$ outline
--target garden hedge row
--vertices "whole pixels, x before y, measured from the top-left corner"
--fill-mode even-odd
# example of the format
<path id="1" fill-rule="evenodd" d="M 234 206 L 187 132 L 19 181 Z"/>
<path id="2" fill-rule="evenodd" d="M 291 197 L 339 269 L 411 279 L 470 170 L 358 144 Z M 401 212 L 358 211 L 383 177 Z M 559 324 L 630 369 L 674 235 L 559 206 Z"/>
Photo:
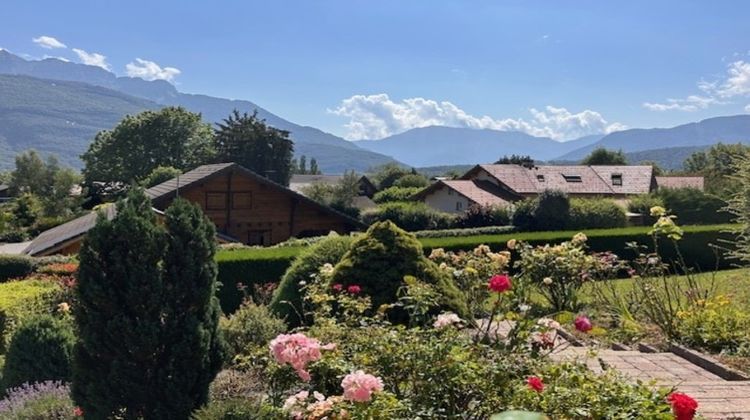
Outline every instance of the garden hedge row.
<path id="1" fill-rule="evenodd" d="M 243 295 L 236 287 L 237 283 L 242 283 L 252 292 L 253 285 L 279 281 L 288 267 L 305 247 L 283 247 L 279 248 L 251 248 L 221 251 L 216 255 L 219 266 L 219 279 L 223 285 L 218 293 L 225 313 L 232 313 L 242 301 Z M 716 256 L 709 244 L 727 247 L 731 245 L 732 235 L 727 231 L 735 226 L 724 225 L 685 226 L 685 237 L 680 242 L 680 249 L 688 265 L 704 271 L 731 268 L 734 262 L 722 258 L 717 261 Z M 557 231 L 555 232 L 531 232 L 442 237 L 438 238 L 419 238 L 427 254 L 434 248 L 443 248 L 447 250 L 470 250 L 480 244 L 487 244 L 494 250 L 503 250 L 508 240 L 513 238 L 525 241 L 533 245 L 543 245 L 547 243 L 558 243 L 570 239 L 577 231 Z M 626 248 L 628 241 L 651 245 L 650 227 L 630 227 L 613 229 L 583 229 L 589 238 L 588 244 L 593 251 L 611 251 L 624 258 L 631 259 L 634 254 Z M 662 248 L 663 254 L 667 260 L 674 259 L 675 255 L 674 248 L 668 243 L 664 243 Z"/>
<path id="2" fill-rule="evenodd" d="M 278 282 L 297 255 L 301 252 L 304 247 L 291 247 L 265 248 L 248 248 L 232 250 L 224 250 L 217 252 L 216 259 L 218 266 L 218 280 L 221 284 L 218 293 L 222 309 L 227 314 L 234 312 L 240 305 L 245 295 L 237 286 L 241 283 L 246 289 L 247 293 L 252 293 L 254 285 L 260 285 L 272 282 Z"/>
<path id="3" fill-rule="evenodd" d="M 60 285 L 51 280 L 25 280 L 23 281 L 12 281 L 0 284 L 0 354 L 4 354 L 14 331 L 23 321 L 32 316 L 51 312 L 61 291 Z"/>

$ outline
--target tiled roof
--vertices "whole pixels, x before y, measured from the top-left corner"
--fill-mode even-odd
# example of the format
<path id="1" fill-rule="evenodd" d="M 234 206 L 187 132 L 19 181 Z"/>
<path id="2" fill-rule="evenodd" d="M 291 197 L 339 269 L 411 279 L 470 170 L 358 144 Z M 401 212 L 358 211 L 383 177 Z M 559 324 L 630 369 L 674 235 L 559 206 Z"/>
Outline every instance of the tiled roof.
<path id="1" fill-rule="evenodd" d="M 116 206 L 113 204 L 103 206 L 99 211 L 94 211 L 48 230 L 43 232 L 33 240 L 29 246 L 24 251 L 24 253 L 32 256 L 36 256 L 44 252 L 51 250 L 83 235 L 95 226 L 99 213 L 103 213 L 110 220 L 116 215 Z"/>
<path id="2" fill-rule="evenodd" d="M 208 177 L 219 173 L 236 165 L 235 163 L 223 163 L 219 164 L 204 165 L 183 174 L 177 177 L 164 182 L 146 190 L 146 194 L 151 200 L 156 200 L 175 192 L 179 189 L 185 188 Z"/>
<path id="3" fill-rule="evenodd" d="M 637 194 L 648 193 L 652 186 L 653 170 L 652 166 L 585 166 L 581 165 L 567 166 L 553 166 L 547 165 L 528 168 L 520 165 L 500 164 L 502 165 L 478 165 L 462 178 L 467 179 L 473 178 L 478 168 L 482 169 L 511 190 L 519 194 L 536 194 L 548 189 L 556 189 L 575 194 Z M 617 185 L 616 178 L 622 181 L 622 185 Z"/>
<path id="4" fill-rule="evenodd" d="M 693 188 L 703 190 L 705 182 L 704 177 L 697 176 L 689 177 L 667 176 L 657 176 L 656 179 L 657 186 L 660 188 Z"/>
<path id="5" fill-rule="evenodd" d="M 506 205 L 518 198 L 501 189 L 491 182 L 482 180 L 442 180 L 434 183 L 415 195 L 412 199 L 421 199 L 439 189 L 444 188 L 449 188 L 473 202 L 480 205 Z"/>

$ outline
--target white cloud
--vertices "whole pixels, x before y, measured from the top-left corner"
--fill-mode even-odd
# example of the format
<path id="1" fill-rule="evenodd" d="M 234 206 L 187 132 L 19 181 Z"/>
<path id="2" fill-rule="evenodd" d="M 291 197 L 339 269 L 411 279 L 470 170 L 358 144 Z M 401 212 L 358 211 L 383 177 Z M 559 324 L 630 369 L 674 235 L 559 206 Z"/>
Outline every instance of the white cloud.
<path id="1" fill-rule="evenodd" d="M 750 113 L 750 104 L 749 104 L 747 105 L 746 105 L 744 109 L 746 111 L 744 112 Z"/>
<path id="2" fill-rule="evenodd" d="M 126 66 L 126 72 L 129 77 L 138 77 L 148 81 L 157 80 L 162 80 L 171 81 L 182 72 L 178 69 L 173 67 L 160 67 L 156 62 L 145 60 L 136 57 L 135 62 L 128 63 Z"/>
<path id="3" fill-rule="evenodd" d="M 691 95 L 681 99 L 670 98 L 662 103 L 645 102 L 642 104 L 644 108 L 654 111 L 668 111 L 673 110 L 690 112 L 705 109 L 712 105 L 723 105 L 731 103 L 729 99 L 737 97 L 750 96 L 750 63 L 741 60 L 728 63 L 726 75 L 718 80 L 710 81 L 701 80 L 697 84 L 698 89 L 703 92 L 703 95 Z"/>
<path id="4" fill-rule="evenodd" d="M 65 62 L 68 62 L 71 61 L 63 57 L 57 56 L 45 55 L 41 58 L 44 59 L 54 59 Z"/>
<path id="5" fill-rule="evenodd" d="M 414 128 L 432 126 L 445 126 L 508 131 L 520 131 L 537 136 L 546 136 L 557 140 L 570 139 L 592 134 L 606 133 L 623 129 L 623 125 L 618 123 L 610 124 L 598 112 L 587 110 L 574 114 L 564 108 L 548 106 L 543 110 L 531 109 L 532 119 L 528 121 L 523 119 L 496 119 L 489 116 L 475 116 L 466 112 L 451 102 L 445 101 L 440 102 L 423 98 L 408 98 L 396 103 L 386 94 L 355 95 L 342 101 L 338 108 L 328 111 L 336 115 L 349 118 L 349 122 L 345 126 L 348 130 L 347 139 L 378 139 Z"/>
<path id="6" fill-rule="evenodd" d="M 67 48 L 65 44 L 53 37 L 47 36 L 40 36 L 31 40 L 39 46 L 46 49 L 50 49 Z"/>
<path id="7" fill-rule="evenodd" d="M 106 70 L 110 71 L 111 69 L 110 65 L 106 61 L 106 56 L 98 53 L 89 53 L 81 49 L 73 48 L 73 51 L 78 55 L 79 59 L 83 64 L 95 66 L 100 67 Z"/>

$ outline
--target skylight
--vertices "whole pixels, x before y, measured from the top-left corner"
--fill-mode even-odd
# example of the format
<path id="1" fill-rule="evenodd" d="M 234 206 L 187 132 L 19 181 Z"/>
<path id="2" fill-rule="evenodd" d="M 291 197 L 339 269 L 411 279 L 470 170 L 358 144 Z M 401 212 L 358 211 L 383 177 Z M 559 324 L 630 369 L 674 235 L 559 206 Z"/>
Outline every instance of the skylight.
<path id="1" fill-rule="evenodd" d="M 611 175 L 612 185 L 617 186 L 622 186 L 623 184 L 623 178 L 622 174 L 613 174 Z"/>
<path id="2" fill-rule="evenodd" d="M 545 178 L 543 174 L 538 174 L 537 176 L 536 174 L 537 180 L 537 181 L 541 182 L 545 182 Z"/>
<path id="3" fill-rule="evenodd" d="M 580 175 L 576 175 L 564 174 L 561 176 L 563 176 L 566 182 L 573 183 L 581 183 L 582 181 L 582 179 Z"/>

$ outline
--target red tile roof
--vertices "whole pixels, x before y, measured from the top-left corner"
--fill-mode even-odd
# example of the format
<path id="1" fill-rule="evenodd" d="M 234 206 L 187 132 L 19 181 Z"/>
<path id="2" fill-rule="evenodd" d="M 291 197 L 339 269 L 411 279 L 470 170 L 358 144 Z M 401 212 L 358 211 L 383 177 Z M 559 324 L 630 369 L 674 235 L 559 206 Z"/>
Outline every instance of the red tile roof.
<path id="1" fill-rule="evenodd" d="M 704 177 L 696 176 L 689 177 L 671 176 L 657 176 L 656 181 L 658 188 L 670 188 L 674 189 L 679 188 L 693 188 L 701 190 L 704 190 L 704 186 L 705 182 Z"/>
<path id="2" fill-rule="evenodd" d="M 494 184 L 488 181 L 478 180 L 442 180 L 434 183 L 411 198 L 416 199 L 421 199 L 439 189 L 444 188 L 448 188 L 465 197 L 472 202 L 479 205 L 501 206 L 505 206 L 519 198 L 499 188 Z"/>

